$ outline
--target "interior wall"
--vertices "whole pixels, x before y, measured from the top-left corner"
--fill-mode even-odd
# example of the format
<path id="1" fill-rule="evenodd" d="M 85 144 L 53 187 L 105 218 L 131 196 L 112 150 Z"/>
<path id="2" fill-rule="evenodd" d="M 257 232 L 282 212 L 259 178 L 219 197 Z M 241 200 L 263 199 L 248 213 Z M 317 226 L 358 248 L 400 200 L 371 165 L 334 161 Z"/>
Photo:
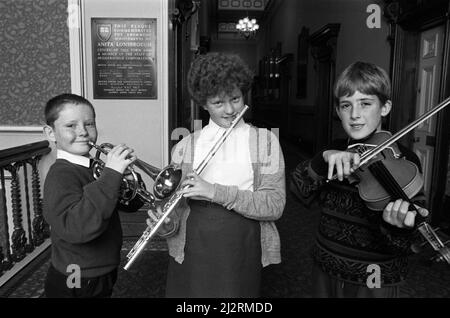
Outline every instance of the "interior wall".
<path id="1" fill-rule="evenodd" d="M 303 27 L 309 28 L 309 36 L 328 24 L 333 23 L 340 23 L 340 29 L 337 40 L 336 71 L 336 77 L 350 64 L 356 61 L 365 61 L 375 63 L 389 72 L 390 48 L 387 38 L 389 33 L 389 27 L 383 18 L 383 6 L 381 0 L 304 0 L 300 1 L 292 0 L 281 0 L 274 3 L 270 14 L 262 26 L 257 45 L 257 62 L 270 53 L 270 49 L 276 47 L 279 41 L 281 45 L 281 54 L 293 53 L 294 58 L 290 65 L 290 81 L 288 103 L 290 118 L 289 129 L 292 136 L 299 141 L 303 140 L 308 144 L 314 143 L 316 125 L 315 116 L 316 84 L 317 74 L 314 68 L 314 60 L 309 49 L 308 55 L 307 76 L 307 90 L 306 97 L 297 98 L 297 73 L 298 37 Z M 380 11 L 380 28 L 368 28 L 367 20 L 373 11 L 367 12 L 368 5 L 378 4 Z M 337 131 L 341 130 L 340 124 L 336 121 Z"/>
<path id="2" fill-rule="evenodd" d="M 41 141 L 47 139 L 43 133 L 42 128 L 37 127 L 35 128 L 27 129 L 27 127 L 20 127 L 14 128 L 7 127 L 9 128 L 4 127 L 0 132 L 0 150 L 14 147 L 24 145 L 30 143 Z"/>
<path id="3" fill-rule="evenodd" d="M 84 35 L 85 81 L 86 96 L 93 104 L 96 110 L 99 136 L 98 143 L 107 142 L 115 144 L 125 143 L 134 149 L 136 154 L 139 158 L 156 167 L 160 168 L 168 164 L 169 157 L 168 140 L 168 59 L 167 37 L 168 27 L 168 0 L 108 0 L 108 5 L 102 0 L 84 1 L 83 15 Z M 93 17 L 98 18 L 156 18 L 156 65 L 157 99 L 93 99 L 93 75 L 91 35 L 91 21 Z"/>
<path id="4" fill-rule="evenodd" d="M 228 53 L 233 53 L 239 55 L 248 65 L 251 70 L 256 74 L 258 71 L 258 62 L 255 58 L 256 48 L 256 42 L 249 40 L 248 41 L 244 40 L 238 40 L 234 41 L 230 40 L 216 40 L 211 42 L 211 51 L 221 52 Z"/>
<path id="5" fill-rule="evenodd" d="M 59 93 L 70 90 L 70 66 L 68 36 L 68 29 L 66 23 L 66 15 L 67 7 L 65 2 L 57 1 L 0 0 L 0 126 L 40 126 L 43 122 L 43 106 L 48 99 Z"/>
<path id="6" fill-rule="evenodd" d="M 69 34 L 67 24 L 67 3 L 62 1 L 0 0 L 0 144 L 0 150 L 45 139 L 41 128 L 44 123 L 44 107 L 47 100 L 56 95 L 65 92 L 70 92 L 70 77 Z"/>
<path id="7" fill-rule="evenodd" d="M 298 36 L 303 26 L 309 29 L 309 34 L 316 32 L 328 23 L 337 23 L 341 24 L 337 45 L 336 68 L 336 75 L 342 72 L 344 68 L 353 62 L 360 60 L 374 63 L 389 71 L 390 48 L 387 39 L 389 27 L 382 17 L 382 11 L 383 7 L 380 0 L 305 0 L 301 1 L 291 0 L 282 0 L 264 28 L 267 37 L 258 44 L 258 54 L 259 58 L 269 53 L 270 48 L 275 47 L 278 41 L 282 43 L 282 53 L 294 53 L 294 59 L 292 73 L 292 88 L 296 88 L 296 70 Z M 315 88 L 312 79 L 314 75 L 313 59 L 310 53 L 308 59 L 308 71 L 307 98 L 297 100 L 295 92 L 290 96 L 290 104 L 299 105 L 313 105 Z M 379 3 L 381 11 L 381 23 L 380 28 L 369 28 L 365 22 L 371 13 L 366 11 L 369 5 Z"/>

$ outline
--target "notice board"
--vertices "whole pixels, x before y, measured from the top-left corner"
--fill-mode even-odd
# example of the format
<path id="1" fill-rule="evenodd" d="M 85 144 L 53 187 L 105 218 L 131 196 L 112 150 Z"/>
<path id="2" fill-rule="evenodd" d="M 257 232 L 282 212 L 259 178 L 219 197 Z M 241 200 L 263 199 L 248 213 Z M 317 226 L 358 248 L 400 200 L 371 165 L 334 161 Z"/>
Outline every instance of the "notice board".
<path id="1" fill-rule="evenodd" d="M 156 30 L 156 18 L 91 18 L 92 51 L 93 71 L 93 99 L 157 99 Z"/>

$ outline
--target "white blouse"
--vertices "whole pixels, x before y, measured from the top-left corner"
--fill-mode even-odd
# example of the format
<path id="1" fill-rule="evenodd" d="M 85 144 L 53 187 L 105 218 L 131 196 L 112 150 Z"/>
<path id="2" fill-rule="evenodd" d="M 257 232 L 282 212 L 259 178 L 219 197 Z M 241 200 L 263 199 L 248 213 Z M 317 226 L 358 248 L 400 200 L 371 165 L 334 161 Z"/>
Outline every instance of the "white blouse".
<path id="1" fill-rule="evenodd" d="M 206 181 L 213 184 L 216 183 L 223 185 L 235 185 L 241 190 L 249 190 L 253 191 L 253 169 L 252 167 L 249 146 L 250 125 L 246 124 L 242 118 L 241 120 L 233 129 L 225 141 L 205 167 L 200 176 Z M 193 167 L 197 167 L 226 129 L 219 126 L 210 119 L 208 125 L 203 128 L 199 136 L 195 147 Z"/>

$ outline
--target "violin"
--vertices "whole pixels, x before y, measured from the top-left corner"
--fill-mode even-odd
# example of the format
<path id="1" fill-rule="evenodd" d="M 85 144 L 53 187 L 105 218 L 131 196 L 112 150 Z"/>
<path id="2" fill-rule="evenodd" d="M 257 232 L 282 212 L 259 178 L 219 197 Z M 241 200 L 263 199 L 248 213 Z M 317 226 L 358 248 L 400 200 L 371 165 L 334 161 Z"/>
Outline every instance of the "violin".
<path id="1" fill-rule="evenodd" d="M 417 165 L 403 157 L 397 145 L 393 143 L 371 159 L 366 165 L 360 166 L 355 172 L 351 179 L 355 178 L 359 181 L 356 185 L 359 191 L 359 195 L 369 209 L 377 211 L 382 211 L 393 197 L 408 200 L 418 194 L 423 186 L 424 180 Z M 357 143 L 349 146 L 348 151 L 355 151 L 363 156 L 368 151 L 376 147 L 392 137 L 391 133 L 387 131 L 377 131 L 364 143 Z"/>
<path id="2" fill-rule="evenodd" d="M 404 158 L 395 142 L 425 121 L 436 114 L 450 104 L 450 97 L 438 105 L 422 115 L 411 123 L 393 135 L 389 132 L 385 131 L 380 131 L 373 134 L 368 140 L 363 143 L 351 145 L 348 150 L 360 154 L 360 164 L 349 181 L 355 178 L 358 182 L 357 186 L 360 196 L 369 209 L 378 211 L 383 210 L 388 203 L 394 200 L 401 199 L 410 202 L 412 208 L 417 211 L 416 218 L 417 230 L 439 256 L 434 258 L 438 261 L 444 261 L 450 264 L 450 248 L 439 237 L 436 231 L 420 216 L 411 200 L 422 188 L 424 180 L 417 166 L 412 162 Z"/>

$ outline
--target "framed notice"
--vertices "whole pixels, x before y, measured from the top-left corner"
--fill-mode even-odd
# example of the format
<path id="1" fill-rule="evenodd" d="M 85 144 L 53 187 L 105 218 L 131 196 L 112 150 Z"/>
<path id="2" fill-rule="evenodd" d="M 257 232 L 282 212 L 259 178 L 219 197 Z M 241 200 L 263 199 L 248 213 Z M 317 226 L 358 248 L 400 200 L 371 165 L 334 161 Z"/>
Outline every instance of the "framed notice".
<path id="1" fill-rule="evenodd" d="M 156 46 L 156 18 L 91 18 L 93 78 L 93 93 L 94 99 L 157 99 Z"/>

